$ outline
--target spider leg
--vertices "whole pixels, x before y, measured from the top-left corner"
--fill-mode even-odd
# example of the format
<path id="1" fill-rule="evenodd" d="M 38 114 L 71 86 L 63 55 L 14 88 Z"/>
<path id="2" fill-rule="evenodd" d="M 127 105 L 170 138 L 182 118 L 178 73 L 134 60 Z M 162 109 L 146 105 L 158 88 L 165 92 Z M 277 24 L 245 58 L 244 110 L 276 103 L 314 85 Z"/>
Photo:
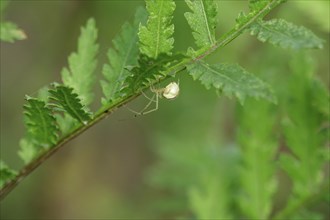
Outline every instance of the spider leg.
<path id="1" fill-rule="evenodd" d="M 136 117 L 137 115 L 141 115 L 141 112 L 138 112 L 132 109 L 125 105 L 126 108 L 131 112 L 135 114 L 134 116 Z"/>
<path id="2" fill-rule="evenodd" d="M 143 115 L 144 113 L 149 107 L 153 102 L 156 102 L 156 106 L 158 105 L 158 94 L 154 94 L 151 99 L 148 100 L 150 100 L 148 104 L 140 111 L 140 115 Z M 156 97 L 156 101 L 154 99 L 155 95 Z"/>
<path id="3" fill-rule="evenodd" d="M 145 115 L 158 110 L 159 96 L 160 95 L 156 94 L 156 104 L 155 108 L 144 112 L 141 112 L 142 115 Z"/>
<path id="4" fill-rule="evenodd" d="M 144 115 L 146 114 L 150 111 L 147 111 L 147 113 L 145 112 L 154 101 L 155 103 L 156 102 L 156 106 L 158 106 L 157 99 L 158 101 L 158 95 L 156 94 L 155 93 L 152 97 L 153 98 L 145 97 L 148 98 L 149 101 L 147 105 L 140 111 L 139 112 L 132 109 L 127 106 L 126 107 L 128 110 L 135 114 L 135 118 L 136 117 L 139 115 Z M 156 101 L 154 100 L 155 95 L 156 95 Z"/>
<path id="5" fill-rule="evenodd" d="M 146 95 L 142 90 L 141 92 L 145 98 L 146 98 L 150 101 L 155 102 L 154 98 L 153 100 L 154 96 L 154 94 L 150 99 L 150 97 Z"/>

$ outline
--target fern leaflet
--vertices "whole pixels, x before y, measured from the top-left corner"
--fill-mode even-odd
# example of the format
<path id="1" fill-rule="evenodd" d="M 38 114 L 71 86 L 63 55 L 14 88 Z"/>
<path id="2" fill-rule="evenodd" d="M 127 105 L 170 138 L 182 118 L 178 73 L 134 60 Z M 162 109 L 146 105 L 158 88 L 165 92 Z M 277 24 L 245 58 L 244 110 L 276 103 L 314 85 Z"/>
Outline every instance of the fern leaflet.
<path id="1" fill-rule="evenodd" d="M 0 39 L 5 42 L 9 42 L 12 43 L 17 40 L 21 40 L 26 39 L 27 36 L 26 35 L 23 30 L 19 29 L 16 24 L 4 20 L 3 17 L 4 11 L 8 4 L 8 1 L 4 0 L 1 0 L 0 3 Z"/>
<path id="2" fill-rule="evenodd" d="M 230 96 L 235 95 L 239 100 L 242 104 L 244 101 L 246 96 L 257 98 L 262 98 L 272 102 L 276 102 L 276 98 L 274 97 L 273 93 L 268 85 L 258 78 L 252 74 L 248 72 L 241 67 L 236 64 L 226 64 L 208 65 L 207 63 L 200 61 L 195 63 L 187 66 L 188 71 L 190 75 L 195 79 L 193 80 L 199 79 L 204 86 L 208 89 L 212 86 L 219 91 L 223 92 L 225 95 Z"/>
<path id="3" fill-rule="evenodd" d="M 23 138 L 19 141 L 20 149 L 18 152 L 19 157 L 23 160 L 25 164 L 27 164 L 33 160 L 38 154 L 41 150 L 35 143 L 34 145 L 32 138 L 31 138 L 27 136 Z"/>
<path id="4" fill-rule="evenodd" d="M 322 49 L 323 45 L 323 41 L 314 34 L 309 30 L 301 26 L 299 27 L 282 19 L 275 19 L 268 21 L 264 21 L 260 20 L 252 24 L 248 29 L 252 35 L 256 35 L 258 39 L 262 42 L 268 42 L 274 45 L 279 46 L 283 48 L 298 49 L 310 49 L 308 48 Z"/>
<path id="5" fill-rule="evenodd" d="M 121 93 L 126 94 L 133 91 L 133 92 L 137 91 L 141 87 L 149 86 L 153 82 L 161 78 L 166 76 L 164 72 L 166 70 L 173 66 L 182 60 L 185 56 L 181 54 L 176 54 L 172 56 L 169 56 L 165 54 L 161 54 L 157 59 L 148 58 L 147 56 L 143 55 L 139 58 L 139 66 L 134 67 L 131 71 L 131 75 L 127 79 L 124 87 Z M 174 76 L 174 72 L 172 76 Z"/>
<path id="6" fill-rule="evenodd" d="M 275 170 L 276 166 L 274 162 L 277 145 L 275 136 L 273 132 L 273 128 L 275 123 L 275 115 L 274 106 L 269 103 L 260 101 L 250 100 L 240 109 L 240 128 L 238 136 L 239 141 L 243 155 L 240 170 L 241 185 L 242 193 L 238 201 L 245 218 L 252 219 L 269 219 L 272 210 L 272 198 L 276 190 L 276 185 Z"/>
<path id="7" fill-rule="evenodd" d="M 259 10 L 263 8 L 268 4 L 269 4 L 270 1 L 268 0 L 249 0 L 249 6 L 250 12 L 254 12 L 261 11 Z"/>
<path id="8" fill-rule="evenodd" d="M 50 108 L 46 106 L 45 102 L 32 97 L 26 96 L 26 101 L 27 99 L 28 104 L 24 105 L 25 124 L 27 128 L 28 136 L 31 137 L 34 143 L 45 148 L 47 148 L 55 144 L 56 144 L 58 136 L 57 135 L 58 129 L 56 125 L 56 121 Z"/>
<path id="9" fill-rule="evenodd" d="M 186 0 L 186 3 L 193 12 L 187 12 L 184 14 L 189 24 L 193 31 L 193 36 L 195 40 L 196 45 L 201 48 L 205 46 L 209 46 L 215 44 L 216 40 L 215 39 L 215 31 L 217 23 L 217 4 L 212 0 Z"/>
<path id="10" fill-rule="evenodd" d="M 173 47 L 174 39 L 172 36 L 174 32 L 174 26 L 171 22 L 176 5 L 173 0 L 147 0 L 146 3 L 146 7 L 149 14 L 148 20 L 146 26 L 140 26 L 139 30 L 140 48 L 141 53 L 149 57 L 154 59 L 158 58 L 158 55 L 164 53 L 169 55 Z"/>
<path id="11" fill-rule="evenodd" d="M 16 40 L 21 40 L 26 39 L 26 35 L 23 30 L 19 29 L 16 24 L 15 24 L 11 22 L 1 22 L 0 25 L 0 38 L 3 42 L 4 41 L 12 43 Z"/>
<path id="12" fill-rule="evenodd" d="M 114 49 L 110 48 L 108 51 L 108 58 L 109 64 L 104 64 L 102 73 L 107 81 L 101 81 L 102 90 L 105 97 L 102 101 L 104 104 L 112 100 L 112 101 L 116 99 L 116 95 L 122 86 L 127 76 L 131 75 L 130 74 L 126 67 L 129 66 L 134 66 L 138 64 L 137 60 L 139 51 L 138 44 L 138 30 L 140 22 L 144 23 L 146 19 L 146 11 L 142 8 L 138 8 L 135 16 L 135 20 L 133 25 L 126 23 L 122 26 L 121 32 L 113 41 Z"/>
<path id="13" fill-rule="evenodd" d="M 3 186 L 17 175 L 17 173 L 16 171 L 11 169 L 1 160 L 0 161 L 0 188 L 3 187 Z"/>
<path id="14" fill-rule="evenodd" d="M 61 73 L 63 82 L 65 85 L 73 88 L 75 93 L 79 94 L 79 97 L 84 105 L 88 105 L 92 102 L 93 96 L 92 91 L 91 91 L 95 80 L 93 74 L 96 67 L 97 62 L 95 58 L 99 47 L 96 43 L 97 35 L 97 31 L 94 19 L 89 19 L 86 26 L 81 29 L 81 34 L 78 41 L 78 51 L 70 55 L 68 60 L 69 68 L 64 68 Z"/>
<path id="15" fill-rule="evenodd" d="M 236 20 L 236 29 L 239 29 L 244 26 L 248 23 L 250 23 L 249 26 L 251 25 L 251 20 L 252 22 L 252 23 L 262 19 L 267 13 L 267 9 L 276 7 L 278 5 L 286 1 L 287 0 L 250 0 L 249 3 L 249 8 L 250 10 L 248 14 L 246 14 L 243 12 L 241 12 Z"/>
<path id="16" fill-rule="evenodd" d="M 81 103 L 81 101 L 76 93 L 74 93 L 72 88 L 57 84 L 54 84 L 55 89 L 49 90 L 50 96 L 51 94 L 50 99 L 54 102 L 53 105 L 59 109 L 61 109 L 80 122 L 84 124 L 86 124 L 91 118 L 91 114 L 88 112 L 84 110 L 84 106 Z"/>

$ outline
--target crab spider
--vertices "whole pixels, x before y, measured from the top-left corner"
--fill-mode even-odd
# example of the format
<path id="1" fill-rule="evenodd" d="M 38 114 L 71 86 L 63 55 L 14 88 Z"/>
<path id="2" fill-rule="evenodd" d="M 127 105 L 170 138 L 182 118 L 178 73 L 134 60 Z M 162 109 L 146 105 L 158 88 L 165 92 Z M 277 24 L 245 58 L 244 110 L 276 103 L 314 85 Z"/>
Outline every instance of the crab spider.
<path id="1" fill-rule="evenodd" d="M 142 94 L 149 100 L 149 103 L 139 112 L 133 110 L 129 108 L 128 109 L 136 115 L 134 116 L 141 115 L 145 115 L 147 114 L 155 111 L 158 110 L 158 106 L 159 98 L 163 97 L 167 99 L 171 100 L 175 98 L 179 95 L 180 88 L 179 87 L 179 81 L 178 83 L 174 82 L 170 82 L 165 88 L 157 89 L 150 87 L 150 90 L 154 93 L 152 97 L 148 97 L 142 90 Z M 154 101 L 155 103 L 155 108 L 152 109 L 147 111 L 146 110 Z M 156 95 L 156 100 L 154 100 L 154 99 Z"/>

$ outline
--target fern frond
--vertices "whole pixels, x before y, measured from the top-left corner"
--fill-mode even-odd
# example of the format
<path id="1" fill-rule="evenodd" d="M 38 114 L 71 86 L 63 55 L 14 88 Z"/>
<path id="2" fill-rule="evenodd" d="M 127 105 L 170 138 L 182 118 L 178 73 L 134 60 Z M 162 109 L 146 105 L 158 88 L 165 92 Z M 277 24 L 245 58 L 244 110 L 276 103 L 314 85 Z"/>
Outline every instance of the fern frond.
<path id="1" fill-rule="evenodd" d="M 230 215 L 223 212 L 225 210 L 219 210 L 219 197 L 222 197 L 224 192 L 222 184 L 223 184 L 223 180 L 219 174 L 215 176 L 215 173 L 210 173 L 205 179 L 202 183 L 200 187 L 195 187 L 197 186 L 190 187 L 189 193 L 188 193 L 191 209 L 198 218 L 196 219 L 225 219 Z"/>
<path id="2" fill-rule="evenodd" d="M 101 81 L 102 90 L 105 97 L 102 101 L 104 104 L 108 102 L 117 98 L 119 98 L 114 95 L 119 91 L 126 79 L 130 74 L 126 67 L 129 66 L 135 66 L 139 63 L 137 61 L 139 52 L 138 41 L 138 29 L 140 23 L 144 23 L 147 17 L 146 11 L 142 8 L 138 8 L 135 17 L 134 24 L 125 23 L 122 27 L 121 32 L 113 41 L 113 48 L 108 49 L 108 55 L 107 55 L 109 64 L 105 64 L 102 71 L 104 78 L 105 76 L 106 81 Z"/>
<path id="3" fill-rule="evenodd" d="M 0 39 L 3 41 L 12 43 L 17 40 L 21 40 L 26 39 L 26 35 L 23 30 L 19 29 L 16 24 L 15 24 L 11 22 L 0 22 Z"/>
<path id="4" fill-rule="evenodd" d="M 268 21 L 264 21 L 260 20 L 252 24 L 249 28 L 250 33 L 257 36 L 258 40 L 262 42 L 268 42 L 276 46 L 279 46 L 283 48 L 296 49 L 310 49 L 308 48 L 322 49 L 324 41 L 319 38 L 313 33 L 309 30 L 301 26 L 297 26 L 282 19 L 275 19 Z"/>
<path id="5" fill-rule="evenodd" d="M 17 175 L 17 173 L 16 171 L 11 169 L 1 160 L 0 161 L 0 188 L 4 187 L 3 186 Z"/>
<path id="6" fill-rule="evenodd" d="M 140 66 L 134 67 L 131 71 L 131 75 L 127 79 L 124 87 L 121 93 L 126 94 L 130 92 L 134 92 L 138 91 L 141 87 L 148 86 L 153 82 L 165 76 L 165 72 L 163 72 L 181 61 L 185 56 L 181 54 L 176 54 L 171 56 L 164 54 L 160 54 L 157 59 L 153 59 L 148 57 L 142 54 L 138 62 Z"/>
<path id="7" fill-rule="evenodd" d="M 28 136 L 32 138 L 34 143 L 42 147 L 47 148 L 55 144 L 56 144 L 58 137 L 57 133 L 58 129 L 56 125 L 56 120 L 50 108 L 46 106 L 46 103 L 35 98 L 30 97 L 26 96 L 27 103 L 24 107 L 25 123 L 27 130 Z"/>
<path id="8" fill-rule="evenodd" d="M 54 101 L 53 105 L 59 109 L 61 109 L 80 122 L 84 124 L 86 124 L 91 118 L 91 113 L 87 112 L 84 108 L 84 107 L 81 103 L 81 101 L 76 93 L 74 93 L 72 88 L 57 84 L 54 84 L 54 89 L 49 90 L 50 96 L 50 100 Z"/>
<path id="9" fill-rule="evenodd" d="M 83 104 L 87 106 L 92 102 L 93 96 L 92 89 L 95 79 L 93 73 L 96 67 L 97 62 L 95 58 L 99 47 L 96 43 L 97 35 L 97 31 L 94 19 L 89 19 L 85 27 L 81 28 L 81 34 L 78 41 L 78 48 L 77 52 L 70 55 L 68 60 L 69 66 L 68 68 L 64 68 L 61 73 L 62 77 L 62 80 L 65 85 L 73 88 L 75 93 L 77 93 Z"/>
<path id="10" fill-rule="evenodd" d="M 140 26 L 139 30 L 140 48 L 141 53 L 149 57 L 154 59 L 158 58 L 158 55 L 163 53 L 170 54 L 173 47 L 174 39 L 172 36 L 174 32 L 174 26 L 171 22 L 176 5 L 173 0 L 146 0 L 146 7 L 149 14 L 148 20 L 146 26 Z"/>
<path id="11" fill-rule="evenodd" d="M 245 106 L 240 108 L 239 121 L 240 128 L 238 138 L 243 156 L 240 168 L 241 189 L 242 193 L 238 199 L 240 207 L 245 218 L 252 219 L 268 219 L 271 212 L 273 203 L 272 199 L 276 190 L 277 184 L 275 176 L 275 172 L 276 164 L 274 163 L 277 146 L 276 139 L 273 130 L 275 123 L 275 111 L 271 111 L 275 108 L 269 103 L 260 101 L 250 100 L 244 105 Z"/>
<path id="12" fill-rule="evenodd" d="M 169 192 L 170 198 L 164 197 L 162 203 L 172 203 L 175 201 L 176 206 L 167 207 L 174 213 L 178 205 L 183 210 L 190 210 L 195 219 L 234 219 L 230 212 L 230 206 L 233 190 L 233 180 L 237 178 L 235 171 L 236 164 L 239 159 L 239 155 L 231 148 L 221 147 L 222 145 L 212 136 L 207 128 L 209 124 L 200 123 L 196 132 L 186 128 L 186 120 L 178 115 L 173 115 L 176 128 L 182 131 L 175 134 L 165 135 L 163 134 L 155 136 L 155 147 L 156 153 L 160 159 L 151 169 L 148 176 L 148 181 L 152 186 Z M 201 112 L 195 109 L 184 113 L 194 117 L 194 123 L 198 123 L 205 114 L 196 115 L 195 112 Z M 202 112 L 209 112 L 203 108 Z M 174 171 L 177 175 L 171 175 Z M 170 129 L 165 126 L 164 128 Z"/>
<path id="13" fill-rule="evenodd" d="M 217 4 L 212 0 L 186 0 L 185 2 L 192 11 L 193 12 L 187 12 L 184 14 L 190 26 L 193 31 L 193 36 L 195 40 L 196 45 L 201 48 L 205 46 L 209 46 L 215 44 L 216 41 L 215 36 L 215 31 L 217 23 Z"/>
<path id="14" fill-rule="evenodd" d="M 258 78 L 252 74 L 248 72 L 241 67 L 236 64 L 224 64 L 208 65 L 207 63 L 200 61 L 195 63 L 187 66 L 188 72 L 194 79 L 194 80 L 199 79 L 204 86 L 208 89 L 214 87 L 218 91 L 224 92 L 224 95 L 231 97 L 232 95 L 236 96 L 241 103 L 243 103 L 246 96 L 257 98 L 262 98 L 272 102 L 276 102 L 276 99 L 272 91 L 268 85 Z"/>
<path id="15" fill-rule="evenodd" d="M 303 201 L 320 193 L 321 185 L 324 183 L 328 184 L 322 168 L 327 162 L 327 157 L 324 152 L 330 153 L 326 146 L 329 139 L 328 133 L 319 131 L 322 124 L 328 121 L 327 117 L 320 112 L 318 108 L 313 102 L 319 94 L 315 94 L 311 69 L 311 64 L 305 55 L 300 55 L 294 57 L 291 61 L 291 66 L 293 74 L 287 79 L 288 87 L 288 94 L 286 94 L 283 105 L 283 109 L 286 116 L 282 123 L 286 144 L 294 156 L 286 154 L 282 154 L 279 161 L 281 166 L 287 173 L 293 182 L 292 193 L 284 210 L 280 211 L 276 219 L 281 219 L 293 217 L 300 212 L 298 208 Z"/>

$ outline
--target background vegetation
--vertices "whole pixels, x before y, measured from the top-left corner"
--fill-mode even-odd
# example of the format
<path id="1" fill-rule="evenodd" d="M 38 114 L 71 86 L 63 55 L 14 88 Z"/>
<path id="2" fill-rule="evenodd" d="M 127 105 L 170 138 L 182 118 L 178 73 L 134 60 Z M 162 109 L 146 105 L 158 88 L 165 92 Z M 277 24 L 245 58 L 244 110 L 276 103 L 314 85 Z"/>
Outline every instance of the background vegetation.
<path id="1" fill-rule="evenodd" d="M 289 1 L 271 13 L 299 25 L 304 25 L 326 41 L 324 49 L 298 54 L 258 42 L 254 37 L 243 35 L 222 50 L 207 58 L 210 63 L 223 62 L 239 63 L 247 69 L 272 84 L 279 99 L 279 104 L 275 105 L 249 100 L 243 108 L 237 101 L 218 96 L 212 91 L 205 90 L 198 82 L 192 81 L 185 73 L 179 74 L 181 95 L 173 101 L 162 100 L 158 112 L 135 118 L 127 109 L 123 108 L 70 143 L 26 179 L 1 204 L 1 219 L 27 218 L 147 218 L 194 217 L 199 219 L 216 218 L 232 218 L 242 215 L 259 220 L 286 207 L 297 219 L 310 218 L 329 218 L 329 198 L 315 198 L 311 195 L 319 190 L 319 173 L 323 170 L 325 180 L 330 166 L 316 163 L 329 153 L 329 147 L 322 152 L 315 150 L 329 138 L 329 111 L 322 102 L 322 95 L 327 94 L 319 84 L 329 86 L 329 1 Z M 111 46 L 111 41 L 125 21 L 132 20 L 136 7 L 145 3 L 138 1 L 13 1 L 8 7 L 6 18 L 18 24 L 28 35 L 28 39 L 11 44 L 1 44 L 1 157 L 13 168 L 21 168 L 22 162 L 17 158 L 18 140 L 23 136 L 22 109 L 24 94 L 35 95 L 37 89 L 50 82 L 59 81 L 61 68 L 67 65 L 67 56 L 76 49 L 76 40 L 79 34 L 79 28 L 90 17 L 95 17 L 99 31 L 100 60 L 105 61 L 107 49 Z M 220 14 L 217 32 L 222 34 L 234 25 L 236 16 L 246 5 L 246 1 L 218 1 Z M 182 14 L 188 7 L 179 0 L 175 14 L 175 49 L 184 49 L 193 44 L 191 32 Z M 145 105 L 147 100 L 142 97 L 129 104 L 134 110 Z M 246 195 L 256 184 L 262 184 L 261 193 Z M 279 152 L 288 155 L 293 152 L 299 160 L 289 157 L 279 157 Z M 290 181 L 293 176 L 300 179 L 297 186 Z M 311 150 L 304 152 L 299 149 L 305 144 Z M 101 96 L 101 88 L 97 86 L 97 101 Z M 295 210 L 302 201 L 305 208 Z M 297 127 L 293 127 L 292 122 L 299 122 Z M 96 72 L 101 76 L 101 66 Z"/>

